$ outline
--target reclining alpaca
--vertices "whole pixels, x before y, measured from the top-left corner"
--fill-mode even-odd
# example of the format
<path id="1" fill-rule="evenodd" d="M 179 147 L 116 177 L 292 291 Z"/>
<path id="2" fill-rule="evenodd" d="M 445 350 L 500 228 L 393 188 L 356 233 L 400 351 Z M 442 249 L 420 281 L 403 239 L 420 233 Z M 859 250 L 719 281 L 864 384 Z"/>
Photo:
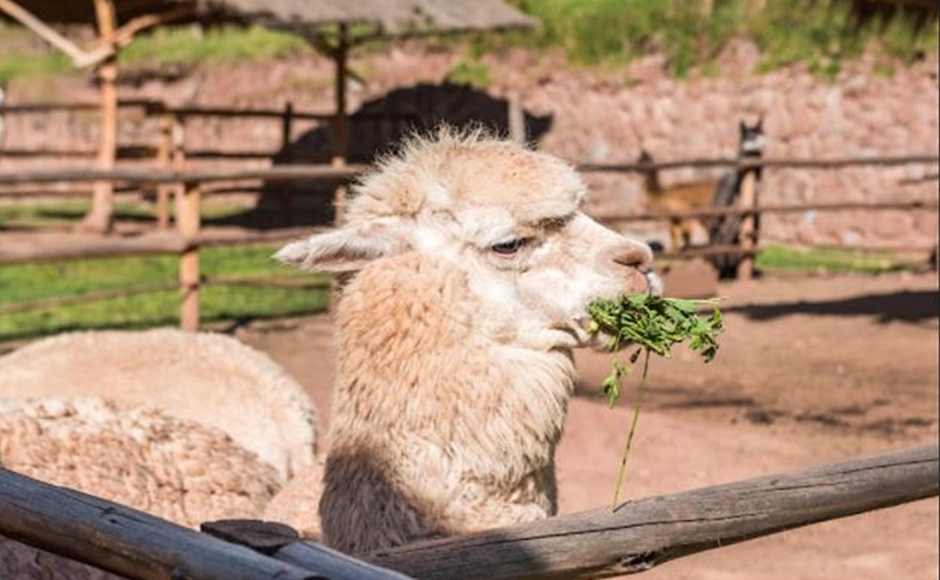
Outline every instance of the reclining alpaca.
<path id="1" fill-rule="evenodd" d="M 444 129 L 433 139 L 414 139 L 356 186 L 343 228 L 284 246 L 276 258 L 309 270 L 357 273 L 344 288 L 336 309 L 340 346 L 337 388 L 320 511 L 325 542 L 347 553 L 364 553 L 418 540 L 544 518 L 557 512 L 553 453 L 561 433 L 574 378 L 571 349 L 590 342 L 582 327 L 586 305 L 594 297 L 655 290 L 659 282 L 648 272 L 651 250 L 603 227 L 579 211 L 585 188 L 573 169 L 556 158 L 475 133 L 461 135 Z"/>

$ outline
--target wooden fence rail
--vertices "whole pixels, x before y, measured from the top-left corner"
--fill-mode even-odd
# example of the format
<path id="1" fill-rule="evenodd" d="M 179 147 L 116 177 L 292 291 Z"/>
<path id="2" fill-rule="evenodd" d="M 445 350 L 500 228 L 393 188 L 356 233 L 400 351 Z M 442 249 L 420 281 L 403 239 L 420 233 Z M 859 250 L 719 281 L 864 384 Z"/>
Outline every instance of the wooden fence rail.
<path id="1" fill-rule="evenodd" d="M 248 534 L 239 534 L 239 526 L 204 525 L 225 540 L 214 538 L 100 498 L 44 483 L 0 468 L 0 534 L 54 553 L 133 578 L 149 579 L 186 577 L 195 580 L 222 578 L 297 579 L 319 577 L 332 579 L 401 580 L 404 574 L 427 580 L 522 578 L 532 580 L 560 578 L 596 578 L 646 571 L 669 560 L 806 525 L 937 496 L 940 477 L 938 446 L 933 445 L 827 465 L 800 472 L 784 473 L 625 503 L 614 511 L 608 507 L 505 528 L 403 546 L 373 553 L 358 561 L 284 533 L 284 525 L 265 535 L 265 525 L 250 525 Z M 265 556 L 229 542 L 245 544 L 264 551 Z"/>
<path id="2" fill-rule="evenodd" d="M 71 169 L 48 171 L 27 171 L 0 174 L 0 185 L 9 186 L 0 190 L 0 198 L 21 196 L 23 190 L 16 186 L 66 182 L 72 184 L 106 182 L 124 185 L 139 184 L 180 187 L 177 197 L 177 234 L 130 241 L 103 240 L 97 243 L 76 245 L 63 248 L 33 248 L 10 251 L 0 248 L 0 263 L 9 263 L 155 254 L 176 254 L 180 256 L 181 328 L 195 331 L 199 326 L 199 287 L 203 283 L 199 268 L 199 246 L 229 243 L 250 243 L 255 240 L 244 237 L 229 241 L 207 239 L 200 235 L 200 210 L 202 191 L 206 184 L 245 181 L 294 181 L 308 179 L 350 180 L 366 170 L 365 165 L 297 165 L 255 169 L 215 170 L 168 169 L 104 170 Z M 692 211 L 664 213 L 656 212 L 618 216 L 604 216 L 603 221 L 614 224 L 634 221 L 697 218 L 736 215 L 745 217 L 766 214 L 810 211 L 937 210 L 939 204 L 934 199 L 897 202 L 796 204 L 704 209 Z M 744 167 L 833 167 L 857 164 L 897 164 L 938 162 L 937 156 L 906 155 L 894 157 L 811 160 L 691 160 L 653 164 L 640 164 L 613 166 L 582 166 L 582 170 L 639 171 L 653 167 L 663 169 L 682 166 L 725 165 Z M 740 256 L 742 265 L 750 266 L 757 251 L 756 243 L 736 245 L 689 248 L 662 253 L 658 256 L 667 259 L 733 255 Z M 309 235 L 310 232 L 289 231 L 258 235 L 257 241 L 278 241 Z M 168 221 L 167 192 L 161 188 L 162 194 L 158 221 L 164 227 Z M 55 305 L 57 301 L 49 300 L 15 306 L 17 312 Z M 58 304 L 95 300 L 97 296 L 89 295 L 71 301 L 66 298 Z M 739 274 L 746 278 L 749 268 L 739 268 Z M 290 190 L 290 194 L 302 195 L 298 190 Z M 342 211 L 342 203 L 337 204 L 337 213 Z"/>
<path id="3" fill-rule="evenodd" d="M 615 511 L 605 508 L 512 527 L 406 546 L 373 554 L 368 559 L 372 562 L 427 580 L 458 578 L 467 580 L 514 578 L 534 580 L 553 578 L 597 578 L 644 571 L 673 559 L 818 522 L 843 517 L 938 495 L 938 447 L 935 445 L 833 464 L 802 472 L 779 474 L 665 496 L 631 501 Z M 303 566 L 302 560 L 282 558 Z"/>
<path id="4" fill-rule="evenodd" d="M 322 575 L 318 566 L 303 568 L 268 557 L 251 550 L 172 523 L 146 513 L 87 494 L 41 482 L 0 467 L 0 534 L 26 544 L 130 578 L 144 580 L 188 579 L 201 580 L 407 580 L 406 576 L 346 557 L 336 552 L 323 550 L 323 558 L 334 572 L 329 576 Z M 342 575 L 336 575 L 337 561 L 346 565 Z"/>
<path id="5" fill-rule="evenodd" d="M 916 155 L 847 157 L 823 159 L 776 159 L 770 158 L 748 159 L 691 159 L 660 162 L 624 163 L 603 164 L 587 163 L 576 165 L 577 169 L 582 172 L 643 172 L 653 170 L 665 170 L 683 168 L 700 168 L 719 167 L 744 169 L 761 167 L 768 168 L 834 169 L 855 166 L 889 166 L 913 164 L 937 164 L 940 160 L 940 156 L 929 153 Z"/>

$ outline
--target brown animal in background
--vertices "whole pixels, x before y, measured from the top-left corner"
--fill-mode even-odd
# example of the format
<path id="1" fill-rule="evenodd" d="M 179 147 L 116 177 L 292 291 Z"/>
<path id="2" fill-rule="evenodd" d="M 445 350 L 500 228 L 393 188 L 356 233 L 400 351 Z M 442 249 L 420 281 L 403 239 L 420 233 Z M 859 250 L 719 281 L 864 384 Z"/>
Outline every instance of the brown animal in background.
<path id="1" fill-rule="evenodd" d="M 645 188 L 648 195 L 648 203 L 651 210 L 664 213 L 675 213 L 710 207 L 715 184 L 715 180 L 708 180 L 664 186 L 659 179 L 659 171 L 653 167 L 644 171 Z M 670 250 L 680 250 L 686 248 L 690 245 L 694 219 L 673 217 L 670 221 Z M 638 159 L 638 164 L 649 164 L 654 161 L 651 155 L 646 149 L 641 149 L 641 153 Z"/>
<path id="2" fill-rule="evenodd" d="M 646 190 L 649 197 L 649 206 L 652 210 L 667 213 L 687 212 L 710 207 L 729 207 L 736 203 L 744 170 L 736 168 L 727 172 L 717 180 L 713 179 L 663 186 L 659 179 L 659 171 L 654 168 L 644 169 Z M 753 127 L 740 122 L 739 148 L 737 155 L 738 159 L 749 158 L 759 158 L 762 154 L 765 143 L 761 118 Z M 692 218 L 671 218 L 670 223 L 671 250 L 681 250 L 690 246 L 693 224 L 696 220 Z M 642 149 L 638 160 L 638 164 L 652 164 L 654 159 L 646 149 Z M 709 231 L 711 238 L 714 224 L 705 224 Z M 757 169 L 758 179 L 761 169 Z"/>

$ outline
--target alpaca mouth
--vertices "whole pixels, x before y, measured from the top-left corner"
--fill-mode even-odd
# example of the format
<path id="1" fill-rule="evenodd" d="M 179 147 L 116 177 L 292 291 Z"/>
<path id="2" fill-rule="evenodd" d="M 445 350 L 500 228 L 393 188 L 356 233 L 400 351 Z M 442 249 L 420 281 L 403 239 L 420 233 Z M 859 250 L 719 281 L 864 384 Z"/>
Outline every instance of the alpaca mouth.
<path id="1" fill-rule="evenodd" d="M 656 273 L 651 270 L 649 271 L 643 272 L 647 285 L 647 293 L 654 296 L 662 296 L 663 294 L 664 288 L 662 280 Z"/>

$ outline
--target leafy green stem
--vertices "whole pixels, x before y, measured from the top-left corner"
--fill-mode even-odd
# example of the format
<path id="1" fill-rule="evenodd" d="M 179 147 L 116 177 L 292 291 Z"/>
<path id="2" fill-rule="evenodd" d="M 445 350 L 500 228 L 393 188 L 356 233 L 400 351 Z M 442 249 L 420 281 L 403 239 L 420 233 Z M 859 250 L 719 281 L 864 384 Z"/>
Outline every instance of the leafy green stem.
<path id="1" fill-rule="evenodd" d="M 619 500 L 619 496 L 625 474 L 627 461 L 634 437 L 641 407 L 646 391 L 646 387 L 650 356 L 650 350 L 646 348 L 644 358 L 642 374 L 639 384 L 636 401 L 634 407 L 630 429 L 627 438 L 625 447 L 621 458 L 621 462 L 615 488 L 612 509 L 616 510 Z"/>

